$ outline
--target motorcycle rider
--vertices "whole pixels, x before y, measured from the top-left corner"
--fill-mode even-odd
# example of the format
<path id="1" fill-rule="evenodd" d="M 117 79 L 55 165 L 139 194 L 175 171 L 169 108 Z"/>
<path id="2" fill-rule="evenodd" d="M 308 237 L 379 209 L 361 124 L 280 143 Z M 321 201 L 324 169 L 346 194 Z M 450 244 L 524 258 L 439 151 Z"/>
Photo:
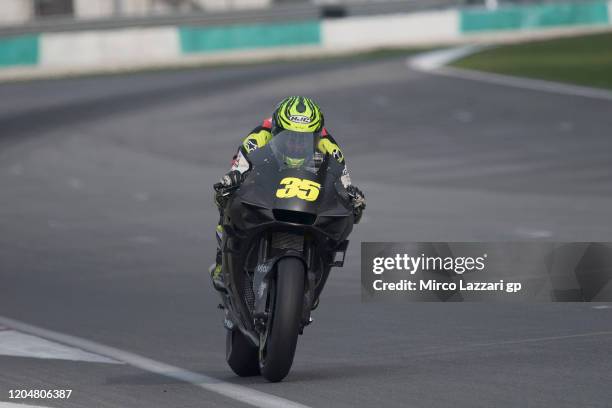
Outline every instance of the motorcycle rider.
<path id="1" fill-rule="evenodd" d="M 348 193 L 352 203 L 355 223 L 359 222 L 366 206 L 364 193 L 352 184 L 343 153 L 336 142 L 324 126 L 324 117 L 319 107 L 312 99 L 301 96 L 291 96 L 282 100 L 277 106 L 271 118 L 265 119 L 261 125 L 252 130 L 248 136 L 244 139 L 233 158 L 231 169 L 220 181 L 214 185 L 215 193 L 215 201 L 220 213 L 220 221 L 216 228 L 217 247 L 216 262 L 210 269 L 211 278 L 215 289 L 223 291 L 225 287 L 221 271 L 222 256 L 221 247 L 223 232 L 222 222 L 224 205 L 227 201 L 229 194 L 240 186 L 251 167 L 247 158 L 251 152 L 266 145 L 274 136 L 284 130 L 296 132 L 306 132 L 318 134 L 319 138 L 317 149 L 323 154 L 329 154 L 344 166 L 341 181 Z"/>

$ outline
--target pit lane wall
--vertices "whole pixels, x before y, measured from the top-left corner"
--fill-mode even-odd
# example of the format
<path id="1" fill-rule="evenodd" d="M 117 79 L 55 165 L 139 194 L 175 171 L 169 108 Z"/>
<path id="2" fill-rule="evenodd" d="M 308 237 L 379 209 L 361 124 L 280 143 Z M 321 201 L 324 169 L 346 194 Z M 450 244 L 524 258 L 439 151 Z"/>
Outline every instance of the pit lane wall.
<path id="1" fill-rule="evenodd" d="M 551 35 L 612 27 L 612 1 L 503 6 L 494 11 L 481 8 L 450 9 L 411 13 L 293 21 L 196 26 L 164 26 L 14 35 L 0 37 L 0 75 L 45 72 L 78 72 L 180 65 L 210 62 L 214 63 L 273 58 L 306 58 L 313 55 L 346 53 L 381 48 L 438 45 L 472 42 L 500 42 Z"/>

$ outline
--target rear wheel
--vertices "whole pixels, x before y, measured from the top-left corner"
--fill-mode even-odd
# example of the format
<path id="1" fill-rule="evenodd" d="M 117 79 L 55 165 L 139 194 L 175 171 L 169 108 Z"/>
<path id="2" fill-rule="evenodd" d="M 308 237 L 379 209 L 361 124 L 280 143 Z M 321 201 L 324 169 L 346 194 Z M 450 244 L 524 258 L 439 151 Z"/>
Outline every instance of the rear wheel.
<path id="1" fill-rule="evenodd" d="M 231 369 L 239 376 L 244 377 L 259 375 L 260 374 L 258 357 L 258 348 L 252 345 L 252 343 L 237 329 L 232 330 L 227 330 L 226 339 L 226 360 Z"/>
<path id="2" fill-rule="evenodd" d="M 259 364 L 261 373 L 268 381 L 275 382 L 281 381 L 288 373 L 292 365 L 300 327 L 303 303 L 305 273 L 303 263 L 295 258 L 283 258 L 277 264 L 277 271 L 275 280 L 271 286 L 269 304 L 269 319 L 266 332 L 262 339 L 259 352 Z"/>

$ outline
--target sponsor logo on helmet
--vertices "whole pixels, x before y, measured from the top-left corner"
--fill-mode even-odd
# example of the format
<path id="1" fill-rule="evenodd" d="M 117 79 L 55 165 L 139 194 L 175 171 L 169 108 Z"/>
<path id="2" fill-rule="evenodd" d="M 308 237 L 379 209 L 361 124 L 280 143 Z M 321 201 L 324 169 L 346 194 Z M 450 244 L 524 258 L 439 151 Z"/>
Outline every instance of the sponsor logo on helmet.
<path id="1" fill-rule="evenodd" d="M 302 115 L 293 115 L 289 117 L 290 122 L 305 124 L 311 123 L 311 121 L 312 121 L 310 117 Z"/>

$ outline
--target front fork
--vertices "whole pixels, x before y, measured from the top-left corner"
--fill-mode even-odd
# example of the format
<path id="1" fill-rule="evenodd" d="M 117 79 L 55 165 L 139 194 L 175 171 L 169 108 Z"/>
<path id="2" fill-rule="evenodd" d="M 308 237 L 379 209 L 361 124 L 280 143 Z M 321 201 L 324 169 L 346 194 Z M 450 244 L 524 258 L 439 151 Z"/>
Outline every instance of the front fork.
<path id="1" fill-rule="evenodd" d="M 253 316 L 255 330 L 260 333 L 265 333 L 269 317 L 269 312 L 266 308 L 270 294 L 270 281 L 273 277 L 276 263 L 281 259 L 287 257 L 295 257 L 300 259 L 304 263 L 306 274 L 305 291 L 303 301 L 302 313 L 300 329 L 300 335 L 304 327 L 311 323 L 310 313 L 314 304 L 315 292 L 316 276 L 313 270 L 313 252 L 312 247 L 306 239 L 303 252 L 289 249 L 285 250 L 270 257 L 270 237 L 261 240 L 258 253 L 258 263 L 254 270 L 253 287 L 255 298 Z"/>
<path id="2" fill-rule="evenodd" d="M 300 328 L 301 335 L 305 326 L 311 323 L 311 313 L 327 279 L 331 267 L 335 266 L 339 267 L 343 266 L 344 255 L 349 241 L 344 241 L 336 250 L 336 255 L 341 253 L 342 257 L 341 261 L 332 260 L 329 264 L 317 261 L 314 247 L 312 241 L 305 237 L 302 251 L 287 249 L 280 250 L 276 248 L 272 252 L 271 243 L 272 234 L 266 234 L 259 242 L 257 262 L 253 272 L 253 281 L 254 307 L 252 313 L 252 326 L 257 334 L 265 333 L 269 318 L 269 312 L 266 308 L 270 294 L 270 286 L 271 280 L 274 276 L 275 266 L 280 259 L 286 257 L 296 257 L 304 262 L 306 275 L 305 287 Z M 250 323 L 241 321 L 243 307 L 233 304 L 232 295 L 234 291 L 230 290 L 222 295 L 226 311 L 225 327 L 230 330 L 239 329 L 249 338 L 254 345 L 259 346 L 260 340 L 249 328 Z M 321 277 L 318 284 L 316 271 L 322 268 Z M 229 265 L 223 265 L 224 270 Z M 224 243 L 228 236 L 224 236 Z M 232 231 L 223 231 L 227 234 Z M 227 251 L 227 245 L 224 246 Z"/>

